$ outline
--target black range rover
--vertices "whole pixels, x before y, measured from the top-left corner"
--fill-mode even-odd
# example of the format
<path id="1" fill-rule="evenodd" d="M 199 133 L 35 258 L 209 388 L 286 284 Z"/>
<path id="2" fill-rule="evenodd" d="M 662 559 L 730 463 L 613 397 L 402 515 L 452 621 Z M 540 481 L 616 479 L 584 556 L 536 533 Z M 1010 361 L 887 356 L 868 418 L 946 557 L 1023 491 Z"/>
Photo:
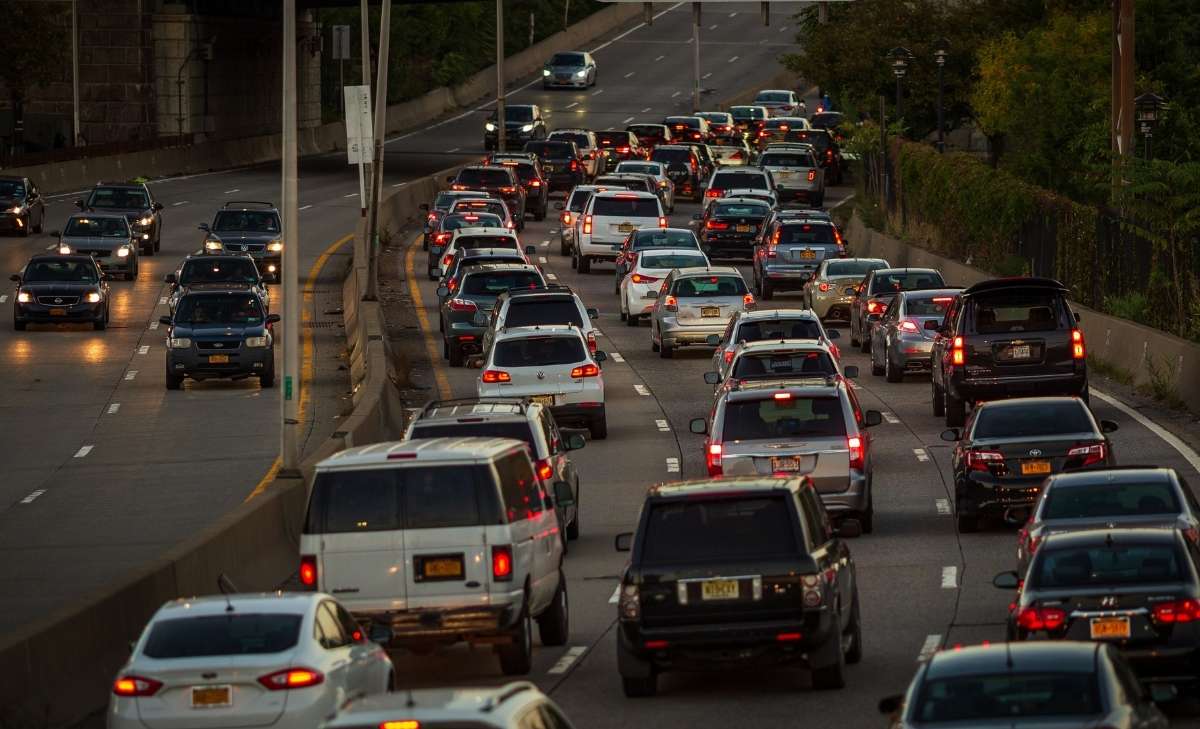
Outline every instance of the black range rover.
<path id="1" fill-rule="evenodd" d="M 772 665 L 807 662 L 815 689 L 837 689 L 845 686 L 845 665 L 862 659 L 859 605 L 854 563 L 842 536 L 856 536 L 862 529 L 856 520 L 848 520 L 835 532 L 809 479 L 746 477 L 666 483 L 649 489 L 636 534 L 617 535 L 616 547 L 633 552 L 619 587 L 617 646 L 619 671 L 627 697 L 644 697 L 656 694 L 658 673 L 677 670 L 736 669 L 747 664 Z"/>

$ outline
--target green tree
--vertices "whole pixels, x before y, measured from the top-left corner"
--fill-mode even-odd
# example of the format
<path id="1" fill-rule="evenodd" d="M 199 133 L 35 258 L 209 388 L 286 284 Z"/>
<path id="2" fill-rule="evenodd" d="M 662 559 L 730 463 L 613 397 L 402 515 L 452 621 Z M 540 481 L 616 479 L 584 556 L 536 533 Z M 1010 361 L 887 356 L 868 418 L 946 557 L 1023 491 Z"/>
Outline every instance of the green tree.
<path id="1" fill-rule="evenodd" d="M 0 14 L 10 31 L 5 33 L 4 49 L 0 63 L 0 76 L 8 90 L 13 111 L 13 154 L 21 152 L 24 115 L 24 102 L 30 90 L 58 79 L 60 75 L 63 49 L 69 48 L 70 40 L 62 4 L 40 2 L 33 0 L 0 0 Z"/>

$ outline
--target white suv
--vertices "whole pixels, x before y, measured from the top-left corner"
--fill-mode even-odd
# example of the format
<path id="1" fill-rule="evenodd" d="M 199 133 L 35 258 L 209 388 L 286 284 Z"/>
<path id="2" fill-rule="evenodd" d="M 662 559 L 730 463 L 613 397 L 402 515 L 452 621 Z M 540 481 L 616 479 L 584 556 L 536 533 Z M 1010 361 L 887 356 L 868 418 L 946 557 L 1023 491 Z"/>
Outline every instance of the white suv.
<path id="1" fill-rule="evenodd" d="M 504 674 L 528 674 L 532 663 L 532 622 L 536 619 L 543 646 L 560 646 L 568 640 L 567 584 L 562 571 L 563 552 L 556 507 L 572 503 L 570 484 L 555 482 L 553 497 L 536 477 L 526 442 L 505 438 L 436 438 L 372 444 L 343 451 L 317 464 L 300 545 L 300 578 L 303 585 L 336 595 L 359 621 L 385 625 L 391 629 L 393 644 L 423 648 L 462 641 L 495 646 Z"/>
<path id="2" fill-rule="evenodd" d="M 603 379 L 600 366 L 607 356 L 601 351 L 589 353 L 583 333 L 574 326 L 553 325 L 502 329 L 498 331 L 484 355 L 483 367 L 477 387 L 479 397 L 524 397 L 549 407 L 556 421 L 564 425 L 588 428 L 593 439 L 605 439 L 607 434 Z"/>
<path id="3" fill-rule="evenodd" d="M 642 228 L 667 227 L 668 222 L 656 193 L 632 191 L 610 190 L 595 193 L 589 199 L 581 216 L 571 264 L 581 273 L 587 274 L 593 261 L 615 261 L 621 245 L 631 232 Z"/>
<path id="4" fill-rule="evenodd" d="M 522 681 L 494 687 L 454 687 L 410 690 L 353 702 L 334 717 L 321 725 L 321 729 L 411 729 L 451 727 L 469 727 L 473 729 L 573 729 L 573 725 L 554 702 L 530 682 Z"/>

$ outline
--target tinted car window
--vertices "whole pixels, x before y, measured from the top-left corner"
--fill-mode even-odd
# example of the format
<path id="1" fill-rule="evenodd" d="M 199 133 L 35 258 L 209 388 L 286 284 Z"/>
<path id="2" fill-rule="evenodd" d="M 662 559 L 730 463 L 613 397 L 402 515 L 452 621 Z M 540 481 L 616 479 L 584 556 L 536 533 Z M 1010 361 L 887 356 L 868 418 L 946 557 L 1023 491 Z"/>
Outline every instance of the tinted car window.
<path id="1" fill-rule="evenodd" d="M 577 190 L 572 192 L 570 202 L 566 205 L 567 210 L 574 212 L 579 212 L 583 210 L 588 200 L 591 196 L 593 192 L 586 190 Z"/>
<path id="2" fill-rule="evenodd" d="M 464 195 L 456 191 L 442 191 L 437 194 L 433 207 L 440 210 L 448 210 L 457 199 L 464 197 Z"/>
<path id="3" fill-rule="evenodd" d="M 512 289 L 534 289 L 543 287 L 544 283 L 540 274 L 535 271 L 488 271 L 469 274 L 463 282 L 462 293 L 467 294 L 486 294 L 497 295 L 502 292 Z"/>
<path id="4" fill-rule="evenodd" d="M 556 158 L 561 158 L 574 156 L 576 151 L 572 144 L 567 141 L 530 141 L 524 147 L 524 151 L 533 153 L 543 159 L 547 157 Z"/>
<path id="5" fill-rule="evenodd" d="M 595 131 L 598 142 L 607 146 L 615 145 L 622 146 L 628 146 L 630 143 L 630 133 L 627 131 Z"/>
<path id="6" fill-rule="evenodd" d="M 723 189 L 770 189 L 765 176 L 759 173 L 726 173 L 717 174 L 712 182 L 712 186 Z"/>
<path id="7" fill-rule="evenodd" d="M 275 213 L 267 211 L 244 211 L 224 210 L 217 213 L 212 227 L 213 231 L 242 231 L 272 233 L 278 233 L 280 230 L 278 218 Z"/>
<path id="8" fill-rule="evenodd" d="M 570 142 L 574 142 L 577 148 L 586 149 L 591 147 L 591 141 L 587 135 L 583 133 L 567 132 L 553 132 L 554 139 Z"/>
<path id="9" fill-rule="evenodd" d="M 96 188 L 92 193 L 87 202 L 87 206 L 93 208 L 115 208 L 144 209 L 150 207 L 144 190 L 106 188 Z"/>
<path id="10" fill-rule="evenodd" d="M 124 218 L 73 218 L 68 221 L 64 231 L 64 236 L 71 237 L 130 237 L 130 230 Z"/>
<path id="11" fill-rule="evenodd" d="M 261 323 L 263 319 L 262 308 L 257 296 L 244 294 L 213 295 L 212 294 L 184 296 L 176 307 L 175 321 L 179 323 L 196 324 L 222 324 L 251 325 Z"/>
<path id="12" fill-rule="evenodd" d="M 572 66 L 581 66 L 585 63 L 583 54 L 573 53 L 558 53 L 553 56 L 550 62 L 551 65 Z"/>
<path id="13" fill-rule="evenodd" d="M 722 434 L 725 441 L 787 438 L 792 437 L 828 437 L 846 435 L 846 427 L 840 399 L 831 397 L 794 397 L 787 399 L 772 399 L 730 401 L 726 403 Z"/>
<path id="14" fill-rule="evenodd" d="M 531 106 L 511 105 L 505 108 L 505 117 L 506 121 L 531 121 L 533 118 L 533 111 Z M 494 120 L 496 117 L 494 112 L 490 118 Z"/>
<path id="15" fill-rule="evenodd" d="M 968 675 L 928 681 L 921 687 L 913 716 L 921 723 L 962 722 L 997 719 L 1007 723 L 1022 717 L 1081 716 L 1099 714 L 1102 706 L 1095 675 L 1080 673 L 1010 673 L 996 675 Z"/>
<path id="16" fill-rule="evenodd" d="M 550 337 L 532 337 L 499 341 L 495 345 L 493 360 L 496 365 L 512 367 L 572 364 L 584 360 L 585 356 L 582 340 L 574 336 L 554 336 Z"/>
<path id="17" fill-rule="evenodd" d="M 695 256 L 669 254 L 665 255 L 642 255 L 640 264 L 647 269 L 669 269 L 695 267 L 702 267 L 708 264 L 703 256 Z"/>
<path id="18" fill-rule="evenodd" d="M 506 170 L 494 169 L 479 169 L 467 168 L 459 172 L 456 182 L 461 185 L 485 187 L 498 187 L 510 185 L 511 181 L 510 175 Z"/>
<path id="19" fill-rule="evenodd" d="M 838 276 L 864 276 L 871 271 L 888 267 L 885 261 L 869 261 L 849 260 L 847 261 L 838 261 L 828 263 L 825 270 L 827 276 L 833 277 Z"/>
<path id="20" fill-rule="evenodd" d="M 664 563 L 722 561 L 796 554 L 797 542 L 791 514 L 783 496 L 767 496 L 759 498 L 749 498 L 658 503 L 651 506 L 642 543 L 642 561 L 647 564 Z"/>
<path id="21" fill-rule="evenodd" d="M 518 249 L 518 243 L 517 239 L 507 236 L 472 235 L 463 235 L 456 238 L 455 245 L 459 250 L 481 248 L 495 248 Z"/>
<path id="22" fill-rule="evenodd" d="M 13 180 L 0 180 L 0 198 L 11 199 L 23 199 L 26 194 L 24 185 L 21 181 Z"/>
<path id="23" fill-rule="evenodd" d="M 838 245 L 833 225 L 823 224 L 804 223 L 802 224 L 789 224 L 779 227 L 779 243 L 790 244 L 799 244 L 810 243 L 826 245 Z"/>
<path id="24" fill-rule="evenodd" d="M 593 206 L 592 213 L 595 216 L 658 218 L 659 214 L 659 207 L 657 199 L 651 198 L 634 198 L 597 198 Z"/>
<path id="25" fill-rule="evenodd" d="M 750 342 L 771 339 L 819 339 L 822 335 L 819 323 L 812 319 L 803 318 L 799 319 L 777 319 L 747 322 L 738 327 L 735 342 Z"/>
<path id="26" fill-rule="evenodd" d="M 761 108 L 741 106 L 739 107 L 732 107 L 730 111 L 733 118 L 737 121 L 747 121 L 765 118 L 765 113 Z"/>
<path id="27" fill-rule="evenodd" d="M 951 295 L 946 296 L 926 297 L 907 297 L 905 303 L 905 310 L 909 316 L 930 316 L 943 317 L 947 308 L 954 301 L 955 297 Z"/>
<path id="28" fill-rule="evenodd" d="M 472 213 L 468 215 L 460 214 L 454 214 L 446 216 L 441 224 L 441 229 L 446 232 L 468 227 L 503 227 L 503 221 L 499 216 L 489 213 Z"/>
<path id="29" fill-rule="evenodd" d="M 1165 480 L 1137 483 L 1102 483 L 1067 487 L 1055 486 L 1047 491 L 1041 518 L 1050 519 L 1099 518 L 1119 516 L 1179 514 L 1181 509 L 1174 486 Z"/>
<path id="30" fill-rule="evenodd" d="M 303 614 L 260 614 L 240 613 L 179 618 L 157 621 L 152 627 L 143 650 L 145 656 L 157 659 L 165 659 L 278 653 L 292 648 L 297 644 Z"/>
<path id="31" fill-rule="evenodd" d="M 765 217 L 770 211 L 769 206 L 762 204 L 748 203 L 744 202 L 728 203 L 716 202 L 712 210 L 712 215 L 717 216 L 744 217 Z"/>
<path id="32" fill-rule="evenodd" d="M 493 200 L 489 201 L 475 201 L 457 202 L 453 204 L 452 208 L 454 212 L 461 213 L 468 211 L 475 213 L 487 212 L 496 216 L 502 218 L 506 215 L 507 209 L 503 202 L 498 200 Z"/>
<path id="33" fill-rule="evenodd" d="M 843 118 L 842 114 L 838 112 L 823 112 L 812 115 L 810 119 L 812 126 L 820 128 L 832 128 L 840 124 Z"/>
<path id="34" fill-rule="evenodd" d="M 679 149 L 668 149 L 656 148 L 652 154 L 651 160 L 668 164 L 687 165 L 691 158 L 691 154 L 689 150 Z"/>
<path id="35" fill-rule="evenodd" d="M 1131 584 L 1161 581 L 1177 581 L 1184 578 L 1180 563 L 1187 558 L 1172 544 L 1150 544 L 1142 545 L 1119 544 L 1112 546 L 1102 545 L 1091 547 L 1052 549 L 1038 553 L 1030 577 L 1031 584 L 1040 588 L 1061 588 Z"/>
<path id="36" fill-rule="evenodd" d="M 683 127 L 694 129 L 699 129 L 701 125 L 701 119 L 698 117 L 668 117 L 663 123 L 674 128 Z"/>
<path id="37" fill-rule="evenodd" d="M 786 153 L 771 153 L 763 155 L 760 161 L 760 166 L 803 167 L 813 167 L 817 166 L 816 161 L 810 154 Z"/>
<path id="38" fill-rule="evenodd" d="M 571 324 L 582 329 L 583 321 L 578 306 L 573 299 L 541 299 L 533 301 L 515 301 L 509 304 L 504 323 L 505 327 L 512 328 L 526 326 L 560 324 L 564 325 Z"/>
<path id="39" fill-rule="evenodd" d="M 786 140 L 790 142 L 800 142 L 812 145 L 819 154 L 823 154 L 830 145 L 830 139 L 826 133 L 808 130 L 791 130 L 786 136 Z"/>
<path id="40" fill-rule="evenodd" d="M 837 374 L 837 369 L 831 357 L 823 352 L 771 353 L 742 354 L 737 360 L 734 367 L 733 378 L 743 378 L 761 376 L 777 376 L 781 377 L 814 375 L 813 376 Z"/>
<path id="41" fill-rule="evenodd" d="M 527 422 L 482 421 L 478 422 L 462 422 L 472 418 L 468 417 L 451 423 L 430 422 L 414 424 L 411 438 L 460 437 L 483 437 L 506 438 L 524 441 L 533 449 L 532 433 Z"/>
<path id="42" fill-rule="evenodd" d="M 786 102 L 790 100 L 790 94 L 783 92 L 768 92 L 764 93 L 760 93 L 755 99 L 756 102 Z"/>
<path id="43" fill-rule="evenodd" d="M 1005 334 L 1010 333 L 1055 331 L 1058 327 L 1061 297 L 1057 292 L 1045 291 L 1020 291 L 991 296 L 982 296 L 975 299 L 974 316 L 975 331 L 981 334 Z"/>
<path id="44" fill-rule="evenodd" d="M 615 170 L 619 173 L 639 173 L 644 174 L 659 175 L 662 171 L 660 166 L 656 164 L 629 162 L 621 162 Z"/>
<path id="45" fill-rule="evenodd" d="M 542 502 L 528 457 L 518 453 L 514 453 L 497 460 L 496 469 L 500 477 L 501 489 L 506 515 L 509 522 L 531 518 L 543 510 Z"/>
<path id="46" fill-rule="evenodd" d="M 661 126 L 652 124 L 644 125 L 634 124 L 627 127 L 627 131 L 633 132 L 635 135 L 661 138 L 665 132 Z"/>
<path id="47" fill-rule="evenodd" d="M 676 281 L 671 293 L 677 297 L 684 298 L 743 295 L 748 293 L 744 280 L 737 276 L 720 275 L 716 276 L 683 278 Z"/>
<path id="48" fill-rule="evenodd" d="M 1064 433 L 1092 433 L 1095 428 L 1085 406 L 1081 402 L 1070 400 L 1058 402 L 1041 401 L 1028 405 L 1004 405 L 1000 407 L 985 407 L 980 409 L 971 436 L 975 439 L 1046 436 Z"/>
<path id="49" fill-rule="evenodd" d="M 32 263 L 26 268 L 21 281 L 30 283 L 41 282 L 79 282 L 92 283 L 98 281 L 95 265 L 89 261 L 69 260 L 45 260 Z"/>
<path id="50" fill-rule="evenodd" d="M 881 293 L 939 287 L 944 286 L 944 282 L 939 272 L 914 272 L 877 273 L 871 285 L 870 293 Z"/>
<path id="51" fill-rule="evenodd" d="M 641 230 L 634 233 L 632 247 L 639 250 L 651 248 L 698 248 L 698 243 L 694 235 L 689 231 L 653 229 L 654 230 Z"/>
<path id="52" fill-rule="evenodd" d="M 248 259 L 192 259 L 185 262 L 178 278 L 178 283 L 182 285 L 190 285 L 200 283 L 223 283 L 227 282 L 256 283 L 260 280 L 254 262 Z"/>

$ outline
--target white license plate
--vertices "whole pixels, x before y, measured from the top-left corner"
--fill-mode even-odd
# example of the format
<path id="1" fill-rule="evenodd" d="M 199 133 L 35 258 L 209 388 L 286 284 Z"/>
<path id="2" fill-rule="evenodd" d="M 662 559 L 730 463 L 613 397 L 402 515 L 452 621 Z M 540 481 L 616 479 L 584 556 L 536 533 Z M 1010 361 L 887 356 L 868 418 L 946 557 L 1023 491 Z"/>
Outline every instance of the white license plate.
<path id="1" fill-rule="evenodd" d="M 1010 346 L 1008 350 L 1008 356 L 1012 359 L 1027 359 L 1031 357 L 1031 345 L 1018 345 L 1016 346 Z"/>
<path id="2" fill-rule="evenodd" d="M 623 223 L 618 226 L 619 232 L 627 233 L 632 232 L 636 229 L 635 225 L 631 223 Z"/>
<path id="3" fill-rule="evenodd" d="M 548 406 L 553 406 L 555 402 L 555 398 L 554 395 L 535 395 L 530 398 L 532 402 Z"/>
<path id="4" fill-rule="evenodd" d="M 232 687 L 228 685 L 220 685 L 218 686 L 196 686 L 191 688 L 191 707 L 195 709 L 206 709 L 232 706 Z"/>

